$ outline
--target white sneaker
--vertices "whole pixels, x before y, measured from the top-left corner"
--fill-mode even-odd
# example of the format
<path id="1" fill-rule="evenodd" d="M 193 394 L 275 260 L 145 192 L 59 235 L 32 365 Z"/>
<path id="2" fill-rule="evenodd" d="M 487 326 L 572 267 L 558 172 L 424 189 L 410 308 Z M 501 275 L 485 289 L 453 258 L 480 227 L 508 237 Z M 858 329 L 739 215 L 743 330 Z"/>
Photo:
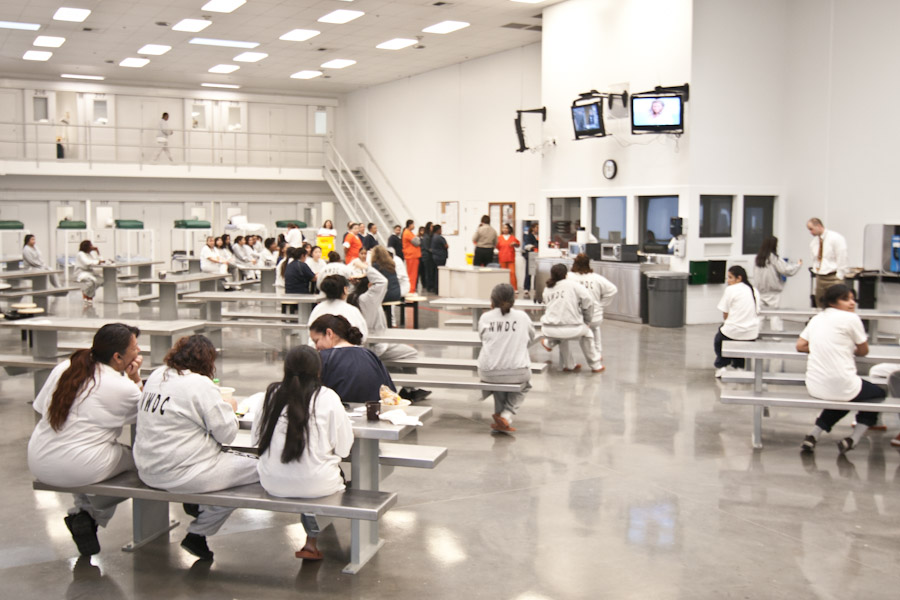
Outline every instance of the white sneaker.
<path id="1" fill-rule="evenodd" d="M 727 367 L 723 367 L 716 369 L 715 373 L 715 377 L 717 378 L 721 378 L 724 374 L 728 372 L 728 367 L 726 366 Z"/>

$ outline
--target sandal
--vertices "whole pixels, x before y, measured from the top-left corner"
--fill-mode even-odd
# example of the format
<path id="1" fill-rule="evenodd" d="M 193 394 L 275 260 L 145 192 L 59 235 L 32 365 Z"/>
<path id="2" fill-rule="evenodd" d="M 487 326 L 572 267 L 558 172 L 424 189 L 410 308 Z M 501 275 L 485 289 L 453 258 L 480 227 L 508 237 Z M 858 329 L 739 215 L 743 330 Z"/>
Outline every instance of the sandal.
<path id="1" fill-rule="evenodd" d="M 300 550 L 295 552 L 295 557 L 306 560 L 316 561 L 324 559 L 322 553 L 318 550 L 309 550 L 304 548 Z"/>

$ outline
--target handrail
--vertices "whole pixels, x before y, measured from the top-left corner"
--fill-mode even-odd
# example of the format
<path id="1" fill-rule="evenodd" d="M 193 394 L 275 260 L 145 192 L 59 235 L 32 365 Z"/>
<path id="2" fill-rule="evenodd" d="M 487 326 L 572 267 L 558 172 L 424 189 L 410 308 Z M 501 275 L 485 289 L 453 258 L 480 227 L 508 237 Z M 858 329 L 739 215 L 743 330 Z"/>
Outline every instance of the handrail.
<path id="1" fill-rule="evenodd" d="M 394 197 L 394 200 L 402 210 L 402 214 L 411 217 L 413 214 L 393 185 L 388 177 L 365 144 L 361 142 L 358 145 L 368 157 L 369 161 L 374 165 L 387 187 L 392 193 Z M 396 213 L 396 211 L 390 211 Z"/>
<path id="2" fill-rule="evenodd" d="M 358 180 L 352 175 L 352 171 L 331 140 L 326 139 L 325 165 L 323 169 L 324 178 L 331 186 L 333 191 L 339 200 L 343 200 L 342 205 L 351 219 L 360 222 L 371 219 L 379 228 L 378 236 L 384 244 L 387 234 L 390 230 L 390 224 L 386 222 L 381 213 L 373 203 L 369 195 Z M 348 190 L 350 197 L 343 190 L 344 185 Z"/>

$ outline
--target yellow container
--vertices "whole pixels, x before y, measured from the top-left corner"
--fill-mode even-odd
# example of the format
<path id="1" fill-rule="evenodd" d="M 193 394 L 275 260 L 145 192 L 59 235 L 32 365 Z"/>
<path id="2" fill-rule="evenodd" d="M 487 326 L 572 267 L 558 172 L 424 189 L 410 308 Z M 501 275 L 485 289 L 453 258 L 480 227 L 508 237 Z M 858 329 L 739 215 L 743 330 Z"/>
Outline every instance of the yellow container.
<path id="1" fill-rule="evenodd" d="M 474 256 L 474 252 L 472 253 L 466 253 L 466 262 L 469 266 L 473 266 Z"/>

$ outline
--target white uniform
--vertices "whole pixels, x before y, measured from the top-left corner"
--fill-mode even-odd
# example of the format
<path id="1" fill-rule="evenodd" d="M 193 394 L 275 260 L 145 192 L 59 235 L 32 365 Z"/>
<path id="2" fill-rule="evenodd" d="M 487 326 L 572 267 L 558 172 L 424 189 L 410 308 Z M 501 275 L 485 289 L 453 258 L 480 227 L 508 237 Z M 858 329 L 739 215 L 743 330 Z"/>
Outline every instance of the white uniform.
<path id="1" fill-rule="evenodd" d="M 277 254 L 268 249 L 264 248 L 259 253 L 263 266 L 272 267 L 276 265 L 278 257 Z"/>
<path id="2" fill-rule="evenodd" d="M 70 361 L 66 360 L 54 368 L 32 406 L 41 416 L 28 443 L 27 458 L 29 469 L 36 478 L 47 484 L 68 487 L 98 483 L 134 467 L 130 449 L 116 442 L 124 425 L 134 423 L 141 391 L 132 380 L 105 364 L 98 364 L 95 369 L 95 384 L 89 383 L 80 390 L 61 429 L 55 432 L 48 421 L 48 410 L 59 379 L 70 366 Z M 122 500 L 93 497 L 93 504 L 87 495 L 75 494 L 75 508 L 69 511 L 72 515 L 82 509 L 89 513 L 101 526 L 105 526 L 114 513 L 115 505 Z"/>
<path id="3" fill-rule="evenodd" d="M 340 275 L 349 278 L 350 272 L 350 267 L 341 262 L 331 262 L 325 264 L 319 271 L 317 279 L 318 284 L 321 285 L 322 280 L 326 277 L 332 275 Z"/>
<path id="4" fill-rule="evenodd" d="M 499 414 L 510 423 L 518 408 L 524 400 L 525 393 L 530 387 L 531 368 L 528 348 L 534 340 L 536 335 L 534 324 L 525 312 L 513 308 L 504 316 L 498 307 L 482 314 L 479 319 L 478 328 L 482 346 L 478 361 L 478 373 L 482 381 L 493 383 L 527 383 L 525 389 L 520 392 L 494 392 L 495 413 Z M 486 391 L 485 397 L 491 393 Z"/>
<path id="5" fill-rule="evenodd" d="M 303 245 L 303 234 L 299 228 L 290 228 L 285 235 L 285 242 L 291 247 L 298 248 Z"/>
<path id="6" fill-rule="evenodd" d="M 593 301 L 583 286 L 568 278 L 558 282 L 552 287 L 545 287 L 542 296 L 546 309 L 541 319 L 542 333 L 550 346 L 559 345 L 562 365 L 566 369 L 573 369 L 576 365 L 570 346 L 571 340 L 577 339 L 592 370 L 602 367 L 600 355 L 596 351 L 593 344 L 593 334 L 589 326 L 593 318 Z"/>
<path id="7" fill-rule="evenodd" d="M 351 422 L 337 394 L 329 388 L 322 386 L 310 403 L 310 416 L 308 431 L 307 446 L 299 459 L 286 464 L 282 462 L 281 457 L 285 445 L 288 423 L 284 412 L 280 416 L 267 451 L 260 456 L 258 463 L 259 480 L 265 490 L 273 496 L 284 497 L 316 498 L 330 495 L 345 489 L 339 465 L 343 457 L 349 456 L 354 438 Z M 255 427 L 253 436 L 254 444 L 258 443 L 260 433 Z"/>
<path id="8" fill-rule="evenodd" d="M 50 267 L 45 263 L 41 253 L 37 248 L 26 244 L 22 249 L 23 259 L 26 269 L 34 269 L 49 270 Z M 59 287 L 60 284 L 56 275 L 51 275 L 49 276 L 51 284 L 55 287 Z"/>
<path id="9" fill-rule="evenodd" d="M 868 340 L 860 317 L 854 313 L 833 308 L 827 308 L 812 318 L 799 336 L 809 343 L 809 357 L 807 361 L 806 380 L 806 388 L 811 396 L 826 400 L 850 401 L 859 394 L 862 387 L 862 381 L 857 373 L 855 359 L 856 346 Z"/>
<path id="10" fill-rule="evenodd" d="M 578 273 L 570 272 L 566 277 L 585 287 L 593 303 L 593 314 L 590 325 L 591 330 L 594 337 L 593 344 L 598 355 L 602 356 L 601 328 L 605 307 L 609 305 L 618 291 L 616 286 L 606 278 L 596 273 Z"/>
<path id="11" fill-rule="evenodd" d="M 150 375 L 145 386 L 138 410 L 134 457 L 141 480 L 148 485 L 175 492 L 205 493 L 258 481 L 256 458 L 224 451 L 221 446 L 232 442 L 238 430 L 238 421 L 230 405 L 223 401 L 217 386 L 207 377 L 188 371 L 180 375 L 173 369 L 161 366 Z M 200 516 L 190 524 L 187 531 L 201 535 L 213 535 L 221 526 L 234 508 L 202 506 Z"/>
<path id="12" fill-rule="evenodd" d="M 382 304 L 387 291 L 388 281 L 378 270 L 370 266 L 367 270 L 367 277 L 371 285 L 366 293 L 359 297 L 360 310 L 366 322 L 369 332 L 376 335 L 385 333 L 387 329 L 387 322 Z M 382 361 L 417 358 L 418 354 L 414 347 L 404 344 L 398 344 L 381 343 L 371 345 L 370 348 Z M 416 373 L 416 368 L 404 369 L 401 371 Z"/>
<path id="13" fill-rule="evenodd" d="M 173 132 L 169 126 L 167 119 L 160 119 L 157 135 L 157 144 L 161 147 L 152 161 L 156 162 L 164 151 L 170 163 L 174 161 L 168 147 L 169 139 Z"/>
<path id="14" fill-rule="evenodd" d="M 220 262 L 215 262 L 211 260 L 212 258 L 219 259 L 219 255 L 214 248 L 204 245 L 200 252 L 201 264 L 201 271 L 205 273 L 220 274 L 227 274 L 227 265 Z"/>
<path id="15" fill-rule="evenodd" d="M 368 327 L 364 318 L 359 309 L 343 300 L 325 300 L 316 305 L 311 312 L 308 324 L 312 324 L 317 318 L 323 315 L 328 314 L 344 316 L 349 321 L 350 325 L 359 329 L 363 337 L 361 344 L 365 345 L 368 334 Z M 309 345 L 314 345 L 311 340 Z"/>
<path id="16" fill-rule="evenodd" d="M 742 340 L 746 341 L 758 339 L 759 331 L 759 296 L 753 292 L 749 285 L 742 282 L 727 286 L 722 298 L 717 306 L 718 310 L 729 315 L 721 327 L 722 334 L 732 340 Z"/>
<path id="17" fill-rule="evenodd" d="M 759 267 L 754 264 L 753 278 L 752 282 L 759 296 L 761 308 L 779 308 L 780 299 L 784 286 L 782 278 L 795 275 L 801 267 L 800 263 L 788 263 L 772 253 L 767 259 L 764 267 Z M 770 319 L 772 330 L 777 331 L 783 331 L 782 318 L 773 315 Z"/>
<path id="18" fill-rule="evenodd" d="M 95 267 L 100 264 L 99 256 L 95 250 L 89 253 L 79 252 L 77 253 L 74 271 L 76 281 L 81 284 L 82 291 L 83 295 L 89 298 L 93 298 L 99 285 L 102 280 L 102 275 L 95 270 Z"/>

